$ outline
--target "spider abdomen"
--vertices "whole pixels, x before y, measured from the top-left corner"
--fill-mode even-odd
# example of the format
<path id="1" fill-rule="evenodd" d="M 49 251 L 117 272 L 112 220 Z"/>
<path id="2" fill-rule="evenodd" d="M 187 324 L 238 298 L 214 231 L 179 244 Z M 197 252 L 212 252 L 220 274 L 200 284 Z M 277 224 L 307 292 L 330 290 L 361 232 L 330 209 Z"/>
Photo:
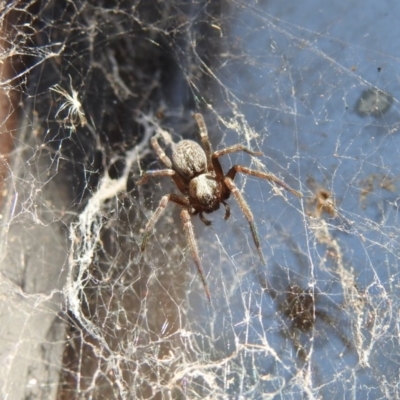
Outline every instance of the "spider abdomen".
<path id="1" fill-rule="evenodd" d="M 191 180 L 189 187 L 189 193 L 190 197 L 194 199 L 196 203 L 199 203 L 203 208 L 204 206 L 204 211 L 208 212 L 213 211 L 219 208 L 221 185 L 216 181 L 215 177 L 211 174 L 201 174 Z"/>
<path id="2" fill-rule="evenodd" d="M 207 164 L 207 160 L 206 155 L 203 150 L 199 144 L 191 140 L 182 140 L 174 147 L 172 155 L 172 162 L 175 170 L 179 173 L 186 178 L 190 179 L 203 173 L 206 171 Z"/>

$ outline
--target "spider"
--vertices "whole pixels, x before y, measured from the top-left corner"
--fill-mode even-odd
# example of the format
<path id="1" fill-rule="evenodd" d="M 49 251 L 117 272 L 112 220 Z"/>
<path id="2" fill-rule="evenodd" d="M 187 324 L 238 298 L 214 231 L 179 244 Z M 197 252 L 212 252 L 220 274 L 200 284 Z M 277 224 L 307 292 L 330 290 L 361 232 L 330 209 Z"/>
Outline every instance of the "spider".
<path id="1" fill-rule="evenodd" d="M 274 182 L 298 197 L 302 197 L 301 193 L 291 188 L 272 174 L 253 170 L 241 165 L 235 165 L 230 168 L 227 174 L 224 173 L 219 160 L 221 156 L 241 151 L 253 156 L 260 156 L 264 153 L 252 151 L 241 144 L 237 144 L 218 151 L 213 152 L 204 119 L 201 114 L 196 113 L 194 117 L 199 128 L 203 149 L 197 142 L 190 140 L 184 140 L 172 145 L 172 161 L 163 151 L 155 137 L 151 138 L 151 144 L 156 154 L 167 169 L 146 171 L 137 183 L 139 185 L 145 184 L 149 178 L 170 176 L 182 195 L 168 194 L 162 197 L 156 210 L 148 222 L 144 230 L 139 258 L 144 251 L 149 238 L 155 225 L 164 212 L 168 204 L 172 202 L 182 207 L 180 215 L 191 253 L 204 287 L 207 298 L 211 302 L 211 297 L 201 262 L 192 224 L 191 217 L 198 214 L 202 222 L 208 227 L 212 222 L 205 218 L 203 213 L 210 213 L 219 209 L 221 203 L 225 208 L 225 221 L 230 217 L 230 208 L 226 201 L 232 194 L 248 222 L 256 248 L 262 263 L 266 264 L 255 225 L 253 215 L 247 203 L 234 182 L 234 178 L 238 172 Z"/>

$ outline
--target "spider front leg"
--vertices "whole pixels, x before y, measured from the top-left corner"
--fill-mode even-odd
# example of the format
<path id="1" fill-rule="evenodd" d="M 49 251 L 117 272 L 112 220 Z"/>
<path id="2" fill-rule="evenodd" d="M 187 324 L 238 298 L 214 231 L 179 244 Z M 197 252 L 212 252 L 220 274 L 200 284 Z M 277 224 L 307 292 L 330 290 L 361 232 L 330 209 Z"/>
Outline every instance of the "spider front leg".
<path id="1" fill-rule="evenodd" d="M 199 255 L 198 249 L 196 241 L 194 234 L 192 220 L 191 222 L 191 217 L 187 208 L 183 208 L 181 212 L 181 218 L 183 225 L 188 241 L 190 250 L 203 284 L 209 302 L 211 302 L 211 297 L 209 289 L 206 280 L 204 272 Z"/>
<path id="2" fill-rule="evenodd" d="M 221 150 L 217 151 L 212 154 L 212 162 L 213 168 L 216 174 L 218 179 L 222 180 L 224 176 L 224 173 L 218 158 L 224 155 L 229 154 L 236 152 L 242 151 L 250 155 L 255 156 L 260 156 L 264 154 L 261 152 L 255 152 L 240 144 L 236 144 L 236 145 L 231 146 Z"/>
<path id="3" fill-rule="evenodd" d="M 254 223 L 254 218 L 252 213 L 247 203 L 241 194 L 237 187 L 233 181 L 230 177 L 225 177 L 224 182 L 238 203 L 243 213 L 249 224 L 253 239 L 254 242 L 261 260 L 264 265 L 266 265 L 265 259 L 262 251 L 257 231 L 256 227 Z"/>
<path id="4" fill-rule="evenodd" d="M 224 155 L 229 154 L 236 152 L 242 151 L 250 155 L 255 156 L 261 156 L 264 154 L 261 152 L 257 151 L 253 151 L 249 149 L 243 145 L 239 144 L 236 144 L 221 150 L 217 151 L 214 152 L 212 156 L 214 158 L 218 158 Z"/>
<path id="5" fill-rule="evenodd" d="M 139 185 L 145 184 L 148 180 L 148 179 L 152 177 L 169 176 L 173 178 L 175 177 L 176 173 L 174 170 L 170 169 L 166 169 L 162 170 L 154 170 L 145 172 L 141 177 L 140 181 L 136 181 L 136 184 Z"/>
<path id="6" fill-rule="evenodd" d="M 169 202 L 173 202 L 181 206 L 185 207 L 190 205 L 188 200 L 186 198 L 173 194 L 169 194 L 162 197 L 156 210 L 151 217 L 146 225 L 143 233 L 142 242 L 140 246 L 140 252 L 136 261 L 137 262 L 139 261 L 144 251 L 147 244 L 149 238 L 155 225 L 165 210 Z"/>
<path id="7" fill-rule="evenodd" d="M 141 185 L 146 183 L 150 177 L 160 177 L 167 176 L 171 177 L 174 181 L 179 190 L 183 193 L 186 194 L 187 190 L 187 186 L 181 177 L 172 169 L 164 169 L 162 170 L 153 170 L 147 171 L 142 175 L 140 180 L 136 182 L 137 185 Z"/>
<path id="8" fill-rule="evenodd" d="M 151 140 L 151 144 L 154 150 L 158 157 L 162 162 L 168 169 L 172 169 L 172 163 L 168 156 L 165 153 L 159 144 L 156 138 L 157 137 L 152 137 Z"/>
<path id="9" fill-rule="evenodd" d="M 243 173 L 249 175 L 274 182 L 288 191 L 298 197 L 304 197 L 301 193 L 293 189 L 284 182 L 271 173 L 266 173 L 259 171 L 253 170 L 243 166 L 239 165 L 234 165 L 228 172 L 225 177 L 229 177 L 233 181 L 235 177 L 237 172 Z"/>

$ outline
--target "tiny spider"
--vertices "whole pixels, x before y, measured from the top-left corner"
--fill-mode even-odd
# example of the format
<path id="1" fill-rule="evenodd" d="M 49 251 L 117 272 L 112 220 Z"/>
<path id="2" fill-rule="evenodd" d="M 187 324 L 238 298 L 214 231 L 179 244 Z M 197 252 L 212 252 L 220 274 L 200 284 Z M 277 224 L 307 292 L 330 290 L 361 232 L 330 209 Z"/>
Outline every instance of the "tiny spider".
<path id="1" fill-rule="evenodd" d="M 265 265 L 265 261 L 251 210 L 234 182 L 234 178 L 238 172 L 274 182 L 298 197 L 302 197 L 301 193 L 294 190 L 271 173 L 266 173 L 250 169 L 240 165 L 233 165 L 225 175 L 218 158 L 224 155 L 242 151 L 254 156 L 260 156 L 264 153 L 252 151 L 242 145 L 238 144 L 213 152 L 204 120 L 202 115 L 198 113 L 194 115 L 199 128 L 203 148 L 197 143 L 191 140 L 182 140 L 172 146 L 172 161 L 166 155 L 154 136 L 151 140 L 151 144 L 159 159 L 167 169 L 147 171 L 136 184 L 140 185 L 146 183 L 150 177 L 168 176 L 172 178 L 182 195 L 168 194 L 162 197 L 156 210 L 148 222 L 144 230 L 139 257 L 144 251 L 150 235 L 155 225 L 165 210 L 169 202 L 173 202 L 182 207 L 180 215 L 191 253 L 202 281 L 209 302 L 211 297 L 202 266 L 190 216 L 199 214 L 200 219 L 208 227 L 212 223 L 204 217 L 203 213 L 211 213 L 219 208 L 221 202 L 225 208 L 225 221 L 230 217 L 230 209 L 226 201 L 232 193 L 249 224 L 255 245 L 262 263 Z"/>

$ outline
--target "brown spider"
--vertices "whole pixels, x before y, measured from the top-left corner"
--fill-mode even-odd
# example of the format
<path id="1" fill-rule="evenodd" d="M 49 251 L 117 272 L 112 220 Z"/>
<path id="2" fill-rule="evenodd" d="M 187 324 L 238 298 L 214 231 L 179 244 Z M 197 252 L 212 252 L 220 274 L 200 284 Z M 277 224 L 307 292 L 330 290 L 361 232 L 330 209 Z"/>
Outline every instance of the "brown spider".
<path id="1" fill-rule="evenodd" d="M 224 155 L 241 151 L 254 156 L 262 156 L 263 152 L 253 152 L 239 143 L 213 153 L 206 126 L 202 115 L 198 113 L 194 115 L 199 128 L 203 148 L 197 143 L 191 140 L 183 140 L 172 146 L 172 161 L 168 158 L 155 137 L 151 139 L 152 148 L 167 169 L 147 171 L 136 184 L 140 185 L 146 183 L 150 177 L 170 176 L 174 181 L 177 187 L 183 195 L 167 194 L 161 198 L 159 205 L 145 227 L 139 257 L 144 251 L 150 235 L 155 225 L 165 210 L 169 202 L 173 202 L 182 207 L 181 218 L 193 258 L 201 278 L 209 302 L 211 297 L 200 258 L 191 220 L 191 215 L 199 214 L 200 219 L 207 227 L 212 223 L 204 217 L 203 213 L 211 213 L 219 208 L 221 202 L 225 208 L 225 221 L 230 217 L 230 209 L 226 201 L 232 193 L 249 224 L 253 239 L 262 263 L 265 265 L 265 261 L 251 210 L 234 182 L 235 175 L 239 172 L 274 182 L 298 197 L 302 197 L 301 193 L 294 190 L 271 173 L 266 173 L 250 169 L 240 165 L 234 165 L 225 175 L 218 158 Z"/>

